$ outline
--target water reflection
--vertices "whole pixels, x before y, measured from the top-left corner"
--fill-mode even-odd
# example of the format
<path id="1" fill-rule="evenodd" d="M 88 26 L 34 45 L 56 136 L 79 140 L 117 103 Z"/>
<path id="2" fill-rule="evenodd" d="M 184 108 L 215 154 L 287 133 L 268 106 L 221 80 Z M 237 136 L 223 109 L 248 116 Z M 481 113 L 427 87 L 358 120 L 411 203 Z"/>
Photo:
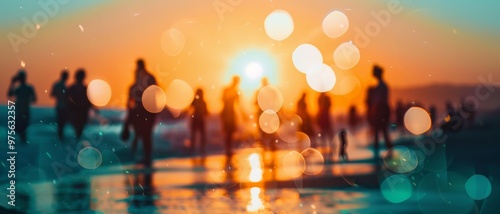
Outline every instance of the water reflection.
<path id="1" fill-rule="evenodd" d="M 88 179 L 68 179 L 66 180 L 62 180 L 55 185 L 54 192 L 54 196 L 55 202 L 53 206 L 54 211 L 57 213 L 82 212 L 80 213 L 90 212 L 91 204 L 90 184 Z"/>
<path id="2" fill-rule="evenodd" d="M 134 174 L 132 179 L 132 183 L 129 208 L 128 209 L 129 213 L 151 213 L 156 210 L 155 201 L 155 188 L 153 185 L 153 172 L 148 171 L 148 172 Z"/>

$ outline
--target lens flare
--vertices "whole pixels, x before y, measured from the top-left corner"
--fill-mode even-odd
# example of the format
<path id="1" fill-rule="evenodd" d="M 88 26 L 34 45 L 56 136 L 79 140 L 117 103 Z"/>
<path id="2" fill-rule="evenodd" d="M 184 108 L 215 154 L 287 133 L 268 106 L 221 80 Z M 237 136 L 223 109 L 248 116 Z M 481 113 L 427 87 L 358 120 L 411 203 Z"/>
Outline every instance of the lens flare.
<path id="1" fill-rule="evenodd" d="M 425 109 L 418 107 L 412 107 L 406 111 L 404 118 L 404 123 L 407 130 L 416 135 L 419 135 L 424 133 L 428 131 L 431 127 L 431 119 L 429 114 Z"/>
<path id="2" fill-rule="evenodd" d="M 267 85 L 261 89 L 260 90 L 257 98 L 258 104 L 261 110 L 265 111 L 267 110 L 271 110 L 277 113 L 282 106 L 283 104 L 283 96 L 280 90 L 276 87 L 271 85 Z"/>
<path id="3" fill-rule="evenodd" d="M 323 63 L 323 58 L 321 53 L 318 48 L 313 45 L 309 44 L 301 44 L 293 51 L 292 56 L 292 60 L 294 65 L 296 69 L 303 73 L 307 73 L 311 67 L 315 66 L 313 65 L 318 65 Z"/>
<path id="4" fill-rule="evenodd" d="M 343 13 L 339 11 L 333 11 L 324 18 L 322 25 L 323 30 L 326 35 L 331 38 L 336 38 L 342 36 L 348 29 L 349 25 L 349 21 L 346 15 Z"/>
<path id="5" fill-rule="evenodd" d="M 336 77 L 334 72 L 331 67 L 325 64 L 319 64 L 310 68 L 310 70 L 306 75 L 306 80 L 311 89 L 312 89 L 317 92 L 326 92 L 332 90 L 334 86 L 336 81 Z"/>
<path id="6" fill-rule="evenodd" d="M 168 55 L 171 56 L 175 56 L 181 53 L 184 48 L 185 44 L 185 38 L 183 33 L 179 30 L 175 28 L 171 28 L 163 33 L 161 37 L 161 47 L 164 52 Z"/>
<path id="7" fill-rule="evenodd" d="M 178 79 L 174 79 L 169 85 L 166 90 L 165 92 L 166 98 L 166 105 L 172 108 L 177 109 L 183 109 L 190 105 L 192 102 L 194 97 L 194 93 L 193 90 L 190 85 L 186 82 L 182 80 Z"/>
<path id="8" fill-rule="evenodd" d="M 306 166 L 305 171 L 304 169 L 304 174 L 309 175 L 316 175 L 322 172 L 324 165 L 324 158 L 322 154 L 317 150 L 313 148 L 309 148 L 304 150 L 301 154 L 304 158 Z"/>
<path id="9" fill-rule="evenodd" d="M 144 108 L 148 111 L 152 113 L 158 113 L 162 111 L 165 106 L 166 102 L 166 99 L 164 91 L 159 87 L 155 85 L 151 85 L 143 92 L 142 99 L 142 104 Z"/>
<path id="10" fill-rule="evenodd" d="M 285 173 L 287 175 L 291 178 L 295 178 L 301 176 L 305 170 L 305 160 L 303 156 L 299 153 L 295 151 L 291 151 L 284 156 L 282 160 L 282 166 Z"/>
<path id="11" fill-rule="evenodd" d="M 102 161 L 102 156 L 100 152 L 100 151 L 93 147 L 86 147 L 81 150 L 78 154 L 78 162 L 83 168 L 90 169 L 95 169 L 99 167 L 101 165 Z"/>
<path id="12" fill-rule="evenodd" d="M 413 191 L 412 186 L 410 182 L 407 177 L 402 175 L 397 174 L 386 178 L 382 183 L 380 188 L 381 188 L 382 195 L 390 202 L 393 203 L 400 203 L 410 198 L 412 194 Z"/>
<path id="13" fill-rule="evenodd" d="M 279 117 L 278 116 L 274 111 L 270 110 L 266 110 L 260 115 L 259 120 L 260 129 L 266 133 L 271 134 L 277 131 L 279 127 L 280 123 Z"/>
<path id="14" fill-rule="evenodd" d="M 398 173 L 406 173 L 412 171 L 417 168 L 419 162 L 417 154 L 412 150 L 404 146 L 395 146 L 389 150 L 386 154 L 383 159 L 385 165 L 392 171 Z"/>
<path id="15" fill-rule="evenodd" d="M 465 189 L 470 198 L 474 200 L 482 200 L 486 198 L 491 194 L 492 188 L 490 180 L 484 176 L 476 174 L 470 177 L 465 184 Z"/>
<path id="16" fill-rule="evenodd" d="M 357 65 L 360 59 L 360 52 L 358 48 L 353 44 L 350 42 L 346 42 L 337 47 L 338 48 L 334 51 L 334 55 L 333 57 L 336 65 L 340 68 L 344 70 L 350 69 Z"/>
<path id="17" fill-rule="evenodd" d="M 263 172 L 262 168 L 260 155 L 256 153 L 252 153 L 248 158 L 251 170 L 250 172 L 249 179 L 252 182 L 258 182 L 262 181 L 263 176 Z"/>
<path id="18" fill-rule="evenodd" d="M 111 97 L 111 88 L 107 82 L 103 80 L 99 79 L 95 79 L 90 82 L 87 88 L 87 96 L 89 100 L 93 105 L 101 107 L 101 106 L 105 106 L 109 101 Z"/>
<path id="19" fill-rule="evenodd" d="M 277 41 L 281 41 L 289 37 L 292 33 L 294 29 L 294 24 L 293 20 L 291 16 L 287 11 L 283 10 L 275 10 L 268 15 L 265 20 L 264 25 L 266 33 L 270 38 Z"/>

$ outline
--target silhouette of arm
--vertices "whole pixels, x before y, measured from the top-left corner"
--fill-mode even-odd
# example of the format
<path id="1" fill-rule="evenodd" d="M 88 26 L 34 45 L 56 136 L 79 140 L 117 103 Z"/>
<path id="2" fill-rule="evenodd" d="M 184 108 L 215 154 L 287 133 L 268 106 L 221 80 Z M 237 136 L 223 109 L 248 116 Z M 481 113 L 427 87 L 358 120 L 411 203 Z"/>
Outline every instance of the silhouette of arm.
<path id="1" fill-rule="evenodd" d="M 16 78 L 14 77 L 9 85 L 8 91 L 7 93 L 7 97 L 9 97 L 9 98 L 15 95 L 14 82 L 15 84 Z"/>

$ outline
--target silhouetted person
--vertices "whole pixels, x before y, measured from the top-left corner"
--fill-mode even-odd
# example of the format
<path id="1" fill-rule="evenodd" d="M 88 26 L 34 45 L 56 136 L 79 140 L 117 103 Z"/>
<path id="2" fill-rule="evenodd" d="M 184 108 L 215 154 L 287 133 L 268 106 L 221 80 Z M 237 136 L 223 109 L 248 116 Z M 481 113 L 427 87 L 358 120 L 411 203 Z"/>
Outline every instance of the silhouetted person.
<path id="1" fill-rule="evenodd" d="M 20 135 L 21 140 L 24 142 L 26 141 L 26 130 L 29 124 L 30 116 L 30 107 L 32 103 L 36 102 L 37 98 L 34 88 L 26 82 L 27 76 L 26 72 L 22 68 L 12 79 L 8 89 L 7 95 L 9 98 L 14 97 L 15 107 L 15 129 L 16 133 Z M 16 88 L 16 83 L 18 83 Z"/>
<path id="2" fill-rule="evenodd" d="M 451 101 L 447 101 L 445 105 L 446 112 L 444 120 L 441 126 L 441 129 L 445 132 L 453 131 L 457 131 L 461 129 L 463 125 L 463 119 L 459 113 L 455 108 L 452 102 Z"/>
<path id="3" fill-rule="evenodd" d="M 356 106 L 352 105 L 351 105 L 349 109 L 348 118 L 349 127 L 350 127 L 352 131 L 355 131 L 357 127 L 359 124 L 359 117 L 358 115 Z"/>
<path id="4" fill-rule="evenodd" d="M 141 59 L 136 60 L 136 69 L 135 73 L 136 79 L 134 84 L 130 88 L 127 106 L 128 113 L 124 125 L 124 133 L 128 132 L 130 126 L 132 126 L 137 137 L 135 140 L 142 140 L 144 156 L 141 162 L 148 167 L 152 165 L 152 148 L 153 144 L 152 139 L 152 134 L 156 117 L 156 113 L 151 113 L 144 108 L 142 101 L 143 92 L 150 86 L 156 84 L 156 80 L 146 69 L 144 61 Z M 122 136 L 122 140 L 128 138 L 128 136 Z M 131 148 L 135 150 L 134 143 Z"/>
<path id="5" fill-rule="evenodd" d="M 339 135 L 340 141 L 339 155 L 339 159 L 346 160 L 346 161 L 348 160 L 348 156 L 346 150 L 348 144 L 347 139 L 347 133 L 345 129 L 342 129 Z"/>
<path id="6" fill-rule="evenodd" d="M 383 70 L 380 66 L 375 65 L 373 69 L 373 75 L 378 81 L 378 86 L 369 88 L 368 93 L 367 105 L 369 113 L 368 114 L 370 118 L 371 123 L 374 134 L 374 148 L 375 158 L 378 159 L 379 155 L 379 134 L 380 132 L 384 135 L 385 142 L 387 149 L 393 148 L 391 142 L 389 138 L 388 129 L 389 120 L 390 116 L 390 108 L 388 103 L 389 99 L 389 89 L 382 76 L 383 74 Z"/>
<path id="7" fill-rule="evenodd" d="M 224 89 L 222 98 L 223 102 L 223 108 L 221 113 L 222 121 L 223 128 L 225 136 L 226 162 L 229 163 L 232 157 L 232 149 L 233 135 L 236 130 L 237 126 L 236 121 L 237 120 L 236 115 L 236 111 L 237 105 L 239 108 L 239 99 L 238 88 L 240 80 L 239 76 L 233 76 L 232 82 L 230 86 Z"/>
<path id="8" fill-rule="evenodd" d="M 206 138 L 205 119 L 208 114 L 207 104 L 204 99 L 203 90 L 199 88 L 196 91 L 195 97 L 191 104 L 193 109 L 193 113 L 191 119 L 191 153 L 194 153 L 196 142 L 196 138 L 197 134 L 200 136 L 199 149 L 202 160 L 202 163 L 204 163 L 206 154 Z"/>
<path id="9" fill-rule="evenodd" d="M 68 100 L 67 105 L 68 103 L 68 109 L 70 121 L 74 128 L 76 133 L 76 138 L 80 139 L 84 129 L 85 124 L 88 122 L 88 115 L 89 111 L 92 106 L 87 96 L 87 86 L 83 83 L 86 76 L 86 71 L 80 67 L 75 74 L 75 83 L 71 86 L 69 88 L 67 92 Z"/>
<path id="10" fill-rule="evenodd" d="M 330 96 L 325 92 L 322 92 L 318 98 L 318 111 L 316 120 L 319 128 L 320 134 L 319 139 L 320 137 L 320 142 L 322 145 L 320 146 L 325 146 L 327 150 L 327 154 L 330 144 L 330 142 L 333 140 L 334 134 L 333 126 L 331 120 L 330 109 L 332 104 Z"/>
<path id="11" fill-rule="evenodd" d="M 259 137 L 260 142 L 261 142 L 264 149 L 274 151 L 276 150 L 276 142 L 275 144 L 276 137 L 274 133 L 266 133 L 261 127 L 259 121 L 260 116 L 264 113 L 264 112 L 259 105 L 258 100 L 258 95 L 261 90 L 265 87 L 269 85 L 268 79 L 264 77 L 264 78 L 261 79 L 261 87 L 257 90 L 255 98 L 255 102 L 257 110 L 256 114 L 257 122 Z M 273 102 L 268 100 L 267 100 L 264 102 Z"/>
<path id="12" fill-rule="evenodd" d="M 306 99 L 307 95 L 304 91 L 301 97 L 297 103 L 297 115 L 302 119 L 302 123 L 300 125 L 300 131 L 304 133 L 310 137 L 311 139 L 314 135 L 314 130 L 312 120 L 310 115 L 308 111 Z"/>
<path id="13" fill-rule="evenodd" d="M 403 134 L 405 129 L 404 122 L 404 116 L 407 110 L 407 108 L 406 108 L 401 100 L 398 100 L 396 105 L 395 118 L 397 127 L 400 131 L 401 134 Z"/>
<path id="14" fill-rule="evenodd" d="M 61 73 L 60 78 L 58 81 L 53 84 L 50 95 L 54 98 L 56 99 L 56 120 L 58 127 L 58 134 L 60 139 L 62 140 L 63 138 L 63 129 L 68 119 L 67 102 L 68 98 L 67 93 L 67 88 L 66 83 L 69 75 L 67 70 L 63 70 Z"/>

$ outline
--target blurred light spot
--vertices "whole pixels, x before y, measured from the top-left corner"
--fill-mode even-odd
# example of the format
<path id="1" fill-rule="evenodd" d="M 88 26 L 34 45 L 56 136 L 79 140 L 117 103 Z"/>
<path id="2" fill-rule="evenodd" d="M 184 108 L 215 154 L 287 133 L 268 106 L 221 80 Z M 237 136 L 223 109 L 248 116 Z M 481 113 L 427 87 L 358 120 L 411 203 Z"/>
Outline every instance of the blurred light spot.
<path id="1" fill-rule="evenodd" d="M 316 175 L 320 173 L 323 169 L 324 165 L 324 158 L 322 154 L 317 150 L 313 148 L 309 148 L 304 150 L 301 154 L 303 157 L 305 161 L 306 167 L 304 173 L 304 174 L 309 175 Z"/>
<path id="2" fill-rule="evenodd" d="M 263 71 L 262 66 L 260 64 L 256 63 L 250 63 L 245 69 L 245 74 L 251 79 L 256 79 L 260 77 L 262 75 Z"/>
<path id="3" fill-rule="evenodd" d="M 382 183 L 380 188 L 381 188 L 382 195 L 390 202 L 393 203 L 399 203 L 404 201 L 410 198 L 412 194 L 413 191 L 412 186 L 410 182 L 406 176 L 396 174 L 386 178 Z"/>
<path id="4" fill-rule="evenodd" d="M 306 75 L 306 79 L 308 84 L 311 88 L 312 89 L 317 92 L 326 92 L 332 90 L 334 86 L 336 81 L 336 77 L 334 72 L 331 67 L 325 64 L 317 64 L 310 68 L 310 70 Z"/>
<path id="5" fill-rule="evenodd" d="M 412 107 L 406 111 L 404 118 L 404 123 L 406 128 L 412 133 L 416 135 L 419 135 L 424 133 L 430 129 L 431 127 L 431 119 L 429 114 L 425 109 L 418 107 Z"/>
<path id="6" fill-rule="evenodd" d="M 292 56 L 292 60 L 294 65 L 296 69 L 303 73 L 307 73 L 311 67 L 318 64 L 322 64 L 323 62 L 323 58 L 321 53 L 318 48 L 310 44 L 301 44 L 293 51 Z"/>
<path id="7" fill-rule="evenodd" d="M 175 28 L 171 28 L 163 33 L 161 37 L 161 47 L 164 52 L 168 55 L 171 56 L 175 56 L 179 54 L 183 49 L 185 45 L 185 38 L 183 33 L 179 30 Z"/>
<path id="8" fill-rule="evenodd" d="M 81 150 L 78 154 L 78 163 L 83 167 L 87 169 L 95 169 L 99 167 L 101 165 L 102 161 L 102 156 L 100 152 L 96 148 L 92 147 L 86 147 Z"/>
<path id="9" fill-rule="evenodd" d="M 298 115 L 294 114 L 290 116 L 285 118 L 283 118 L 283 123 L 280 123 L 280 126 L 277 132 L 279 137 L 284 141 L 288 143 L 292 143 L 297 142 L 296 132 L 297 132 L 299 127 L 294 124 L 298 124 L 302 123 L 302 120 Z"/>
<path id="10" fill-rule="evenodd" d="M 347 16 L 343 13 L 339 11 L 333 11 L 325 17 L 322 24 L 323 30 L 326 35 L 331 38 L 336 38 L 342 35 L 347 31 L 349 26 L 349 22 Z"/>
<path id="11" fill-rule="evenodd" d="M 82 25 L 79 25 L 79 27 L 82 33 L 83 31 L 84 33 L 84 29 Z"/>
<path id="12" fill-rule="evenodd" d="M 261 88 L 258 94 L 257 100 L 259 106 L 262 111 L 271 110 L 277 113 L 282 106 L 283 104 L 283 96 L 280 90 L 276 87 L 271 85 L 268 85 L 262 88 Z"/>
<path id="13" fill-rule="evenodd" d="M 292 33 L 294 29 L 294 25 L 293 20 L 291 16 L 287 11 L 281 10 L 275 10 L 268 15 L 265 20 L 264 25 L 266 33 L 270 38 L 277 41 L 281 41 L 289 37 Z"/>
<path id="14" fill-rule="evenodd" d="M 261 192 L 261 189 L 258 187 L 252 187 L 250 190 L 250 201 L 247 206 L 247 212 L 257 212 L 257 211 L 265 209 L 263 202 L 260 196 Z"/>
<path id="15" fill-rule="evenodd" d="M 276 132 L 279 127 L 280 123 L 278 115 L 273 111 L 271 110 L 266 110 L 260 115 L 259 120 L 259 125 L 262 131 L 269 134 Z"/>
<path id="16" fill-rule="evenodd" d="M 285 174 L 292 178 L 294 178 L 298 177 L 302 175 L 305 169 L 305 161 L 303 156 L 299 153 L 295 151 L 291 151 L 284 156 L 282 160 L 282 164 L 283 170 Z"/>
<path id="17" fill-rule="evenodd" d="M 251 170 L 250 172 L 249 179 L 252 182 L 258 182 L 262 181 L 262 177 L 263 171 L 261 164 L 261 159 L 259 154 L 255 153 L 252 153 L 248 158 Z"/>
<path id="18" fill-rule="evenodd" d="M 482 175 L 477 174 L 470 177 L 465 184 L 465 189 L 470 198 L 474 200 L 482 200 L 486 198 L 491 194 L 492 188 L 491 183 L 489 179 Z"/>
<path id="19" fill-rule="evenodd" d="M 346 70 L 352 68 L 357 65 L 360 59 L 360 54 L 359 50 L 355 45 L 350 42 L 346 42 L 336 47 L 338 48 L 334 51 L 334 55 L 333 57 L 336 65 L 340 68 L 344 70 Z"/>
<path id="20" fill-rule="evenodd" d="M 159 87 L 155 85 L 151 85 L 143 92 L 142 99 L 142 104 L 146 110 L 152 113 L 158 113 L 164 109 L 166 102 L 166 97 L 164 91 Z"/>
<path id="21" fill-rule="evenodd" d="M 87 95 L 89 100 L 93 105 L 101 107 L 101 106 L 105 106 L 109 101 L 111 97 L 111 88 L 109 84 L 105 81 L 100 79 L 95 79 L 90 82 L 87 88 Z"/>
<path id="22" fill-rule="evenodd" d="M 398 173 L 406 173 L 412 171 L 417 167 L 419 163 L 417 154 L 412 150 L 408 148 L 405 146 L 395 146 L 388 151 L 384 157 L 384 164 L 392 171 Z"/>
<path id="23" fill-rule="evenodd" d="M 24 61 L 22 59 L 20 64 L 22 68 L 23 66 L 23 69 L 26 65 Z"/>
<path id="24" fill-rule="evenodd" d="M 170 107 L 176 109 L 183 109 L 190 105 L 194 97 L 194 93 L 193 90 L 189 84 L 182 80 L 178 79 L 174 79 L 169 85 L 166 90 L 165 94 L 167 99 L 166 104 Z"/>

